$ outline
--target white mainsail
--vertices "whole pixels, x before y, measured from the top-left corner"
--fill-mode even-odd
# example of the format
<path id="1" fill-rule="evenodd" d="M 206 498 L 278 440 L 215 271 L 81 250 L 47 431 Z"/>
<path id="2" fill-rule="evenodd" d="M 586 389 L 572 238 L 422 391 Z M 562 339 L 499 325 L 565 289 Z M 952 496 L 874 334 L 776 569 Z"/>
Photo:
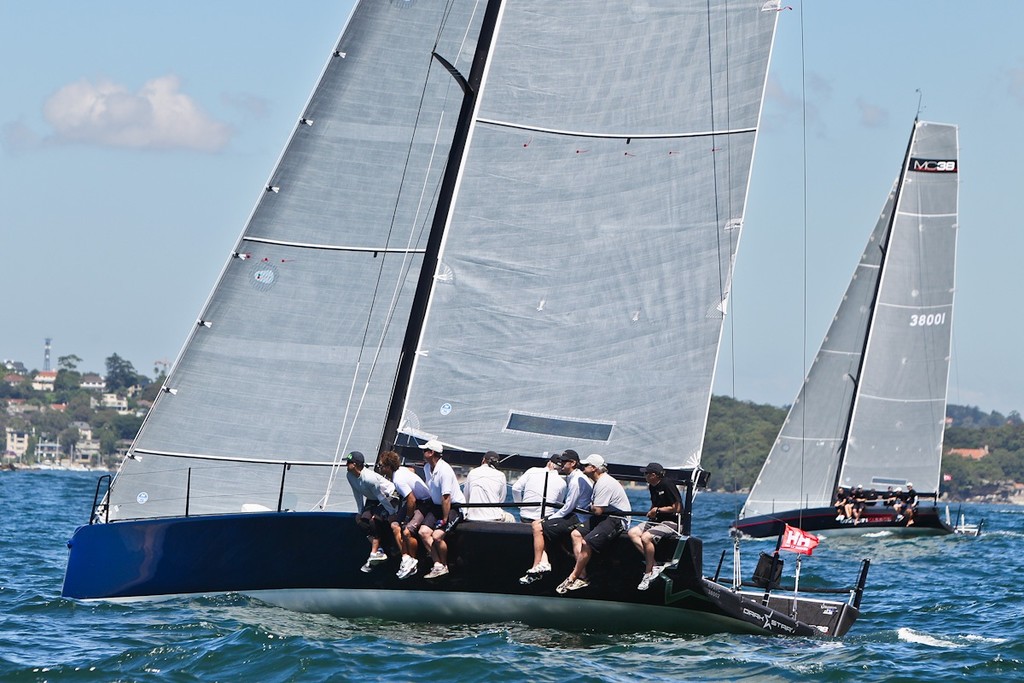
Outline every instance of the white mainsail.
<path id="1" fill-rule="evenodd" d="M 531 454 L 570 447 L 604 453 L 611 462 L 644 464 L 655 456 L 668 466 L 699 462 L 714 368 L 741 225 L 777 12 L 760 0 L 650 2 L 534 0 L 420 2 L 394 0 L 358 3 L 247 226 L 108 495 L 110 520 L 235 512 L 243 505 L 304 510 L 322 509 L 334 464 L 345 451 L 358 448 L 372 457 L 382 438 L 421 267 L 435 274 L 401 425 L 468 450 Z M 464 94 L 448 67 L 467 75 L 477 59 L 486 59 L 462 154 L 450 154 Z M 423 263 L 429 235 L 439 218 L 445 229 L 439 261 Z M 330 509 L 352 509 L 345 484 L 329 494 Z M 487 15 L 495 18 L 487 55 L 476 48 Z M 441 196 L 442 178 L 455 163 L 459 180 L 450 196 Z"/>
<path id="2" fill-rule="evenodd" d="M 529 453 L 571 447 L 583 452 L 601 452 L 612 462 L 643 465 L 655 456 L 674 467 L 699 460 L 732 265 L 740 232 L 775 14 L 761 11 L 761 3 L 626 3 L 587 3 L 546 2 L 520 12 L 520 3 L 508 3 L 487 75 L 417 362 L 405 417 L 420 429 L 465 449 Z"/>
<path id="3" fill-rule="evenodd" d="M 901 175 L 889 196 L 827 334 L 741 512 L 741 518 L 830 505 L 837 485 L 883 490 L 913 482 L 919 491 L 932 492 L 938 490 L 951 342 L 957 222 L 958 155 L 957 126 L 916 121 Z"/>

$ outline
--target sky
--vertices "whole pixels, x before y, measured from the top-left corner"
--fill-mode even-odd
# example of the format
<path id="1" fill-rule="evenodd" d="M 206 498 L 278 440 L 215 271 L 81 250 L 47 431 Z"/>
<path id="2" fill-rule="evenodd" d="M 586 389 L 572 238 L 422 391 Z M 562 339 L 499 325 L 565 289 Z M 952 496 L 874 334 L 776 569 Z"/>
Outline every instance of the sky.
<path id="1" fill-rule="evenodd" d="M 51 338 L 51 367 L 64 355 L 80 356 L 79 370 L 104 372 L 104 360 L 115 352 L 145 375 L 176 357 L 272 171 L 349 14 L 350 1 L 180 0 L 175 3 L 145 3 L 132 0 L 0 2 L 0 258 L 4 270 L 0 285 L 0 356 L 42 370 L 44 339 Z M 949 402 L 1003 412 L 1024 409 L 1024 315 L 1017 311 L 1022 291 L 1018 262 L 1024 253 L 1019 210 L 1024 108 L 1024 1 L 808 0 L 785 3 L 779 22 L 714 393 L 777 406 L 790 404 L 825 333 L 898 170 L 915 117 L 960 125 L 960 225 Z"/>

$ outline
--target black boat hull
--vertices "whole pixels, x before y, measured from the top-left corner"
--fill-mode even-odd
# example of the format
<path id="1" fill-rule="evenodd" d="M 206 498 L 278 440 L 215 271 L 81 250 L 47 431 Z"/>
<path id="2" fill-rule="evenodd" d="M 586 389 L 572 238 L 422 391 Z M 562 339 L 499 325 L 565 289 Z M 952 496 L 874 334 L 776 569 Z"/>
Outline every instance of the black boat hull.
<path id="1" fill-rule="evenodd" d="M 243 593 L 289 609 L 347 617 L 373 617 L 411 622 L 487 623 L 521 621 L 531 625 L 606 632 L 648 630 L 693 633 L 739 632 L 839 636 L 847 631 L 860 612 L 845 602 L 800 598 L 797 620 L 791 617 L 793 600 L 772 598 L 766 606 L 702 577 L 702 545 L 697 537 L 659 544 L 660 559 L 677 560 L 648 591 L 636 590 L 644 567 L 639 554 L 625 536 L 589 564 L 590 587 L 558 596 L 554 589 L 571 570 L 572 561 L 567 551 L 550 553 L 554 571 L 527 587 L 518 581 L 532 562 L 532 537 L 528 524 L 465 522 L 450 536 L 450 575 L 428 581 L 422 576 L 428 562 L 422 559 L 420 575 L 401 581 L 396 576 L 397 552 L 370 573 L 360 572 L 369 546 L 350 513 L 262 513 L 113 522 L 80 527 L 69 542 L 69 557 L 62 596 L 85 600 L 132 600 L 226 593 Z"/>
<path id="2" fill-rule="evenodd" d="M 897 515 L 891 509 L 881 508 L 877 510 L 866 508 L 859 523 L 854 524 L 852 520 L 838 520 L 834 507 L 790 510 L 772 514 L 745 518 L 734 522 L 732 528 L 749 537 L 758 538 L 776 537 L 781 534 L 786 524 L 808 532 L 827 536 L 841 536 L 862 535 L 884 531 L 903 536 L 942 535 L 952 533 L 953 529 L 940 518 L 938 508 L 921 506 L 918 510 L 912 526 L 907 526 L 904 520 L 897 520 Z"/>

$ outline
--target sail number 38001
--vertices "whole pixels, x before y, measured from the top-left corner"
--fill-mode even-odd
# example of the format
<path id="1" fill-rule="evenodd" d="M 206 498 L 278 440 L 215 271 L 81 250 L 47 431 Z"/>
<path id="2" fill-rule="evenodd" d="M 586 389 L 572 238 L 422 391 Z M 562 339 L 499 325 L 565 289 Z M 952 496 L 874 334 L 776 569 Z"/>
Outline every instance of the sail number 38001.
<path id="1" fill-rule="evenodd" d="M 944 324 L 946 320 L 946 312 L 941 313 L 921 314 L 912 314 L 910 317 L 910 326 L 931 326 Z"/>

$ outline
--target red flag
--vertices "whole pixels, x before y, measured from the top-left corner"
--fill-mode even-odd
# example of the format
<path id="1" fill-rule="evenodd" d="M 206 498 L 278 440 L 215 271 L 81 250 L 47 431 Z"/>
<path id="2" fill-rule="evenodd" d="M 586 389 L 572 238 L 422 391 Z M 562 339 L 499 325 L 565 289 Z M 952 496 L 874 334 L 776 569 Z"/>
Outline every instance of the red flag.
<path id="1" fill-rule="evenodd" d="M 818 545 L 819 541 L 817 537 L 800 529 L 786 524 L 780 548 L 780 550 L 790 551 L 798 554 L 811 555 L 814 548 Z"/>

